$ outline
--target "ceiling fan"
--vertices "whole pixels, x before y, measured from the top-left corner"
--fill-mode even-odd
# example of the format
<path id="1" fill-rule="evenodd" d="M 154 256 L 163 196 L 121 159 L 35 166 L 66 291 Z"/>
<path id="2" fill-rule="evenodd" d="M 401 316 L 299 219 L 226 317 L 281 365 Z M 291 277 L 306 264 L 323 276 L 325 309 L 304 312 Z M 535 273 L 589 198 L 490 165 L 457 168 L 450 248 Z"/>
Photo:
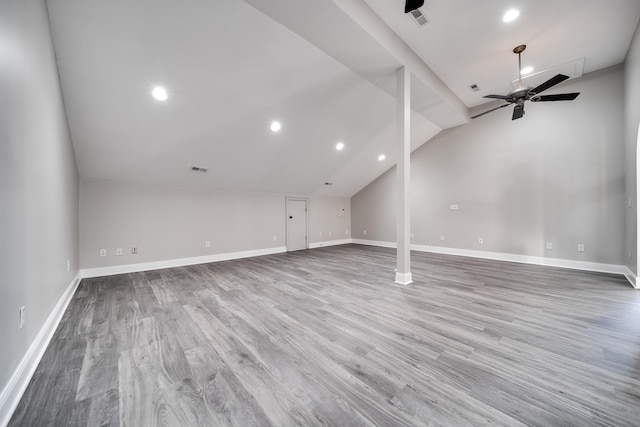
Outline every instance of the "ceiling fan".
<path id="1" fill-rule="evenodd" d="M 544 91 L 570 78 L 562 74 L 558 74 L 538 86 L 534 88 L 522 85 L 521 66 L 521 53 L 526 49 L 526 45 L 519 45 L 512 50 L 518 55 L 519 69 L 518 87 L 510 92 L 506 95 L 487 95 L 482 98 L 500 99 L 504 100 L 508 103 L 471 117 L 473 119 L 510 105 L 515 104 L 512 117 L 512 120 L 520 119 L 525 114 L 524 109 L 524 103 L 529 100 L 533 102 L 566 101 L 575 100 L 580 93 L 570 93 L 547 95 L 539 95 Z"/>

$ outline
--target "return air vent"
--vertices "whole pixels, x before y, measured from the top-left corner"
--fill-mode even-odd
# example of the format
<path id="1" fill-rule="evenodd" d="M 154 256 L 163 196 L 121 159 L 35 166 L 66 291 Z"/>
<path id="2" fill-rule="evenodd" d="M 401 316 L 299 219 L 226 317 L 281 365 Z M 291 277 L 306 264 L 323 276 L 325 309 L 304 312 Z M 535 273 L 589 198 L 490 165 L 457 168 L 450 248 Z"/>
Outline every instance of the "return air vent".
<path id="1" fill-rule="evenodd" d="M 426 17 L 422 12 L 420 9 L 416 9 L 410 12 L 410 13 L 414 21 L 420 27 L 421 27 L 428 23 L 428 21 Z"/>
<path id="2" fill-rule="evenodd" d="M 207 172 L 208 169 L 203 167 L 192 166 L 191 170 L 195 172 Z"/>

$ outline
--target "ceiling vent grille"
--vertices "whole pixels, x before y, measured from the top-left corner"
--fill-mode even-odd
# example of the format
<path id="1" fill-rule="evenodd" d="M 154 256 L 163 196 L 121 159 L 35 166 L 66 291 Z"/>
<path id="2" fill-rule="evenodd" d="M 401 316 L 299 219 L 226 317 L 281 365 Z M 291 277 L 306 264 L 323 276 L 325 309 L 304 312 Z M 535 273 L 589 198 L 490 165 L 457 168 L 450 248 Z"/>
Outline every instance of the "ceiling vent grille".
<path id="1" fill-rule="evenodd" d="M 429 22 L 428 21 L 426 17 L 419 8 L 414 10 L 410 12 L 410 14 L 418 26 L 421 27 L 427 24 Z"/>

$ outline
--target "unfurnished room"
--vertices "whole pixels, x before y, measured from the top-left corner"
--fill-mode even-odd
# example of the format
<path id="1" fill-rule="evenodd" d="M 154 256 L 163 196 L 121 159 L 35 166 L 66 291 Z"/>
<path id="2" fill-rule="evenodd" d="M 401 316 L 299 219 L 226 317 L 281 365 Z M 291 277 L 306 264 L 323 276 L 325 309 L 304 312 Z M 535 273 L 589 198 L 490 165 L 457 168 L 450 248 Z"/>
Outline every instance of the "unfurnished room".
<path id="1" fill-rule="evenodd" d="M 541 426 L 640 426 L 640 303 L 638 217 L 640 121 L 640 0 L 0 0 L 0 426 Z"/>

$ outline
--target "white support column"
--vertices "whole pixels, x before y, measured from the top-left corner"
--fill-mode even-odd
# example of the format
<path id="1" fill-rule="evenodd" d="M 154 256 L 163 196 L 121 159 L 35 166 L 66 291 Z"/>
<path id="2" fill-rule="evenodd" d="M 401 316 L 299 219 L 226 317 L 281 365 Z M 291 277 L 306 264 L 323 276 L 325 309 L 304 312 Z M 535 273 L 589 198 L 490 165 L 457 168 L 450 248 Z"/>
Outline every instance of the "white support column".
<path id="1" fill-rule="evenodd" d="M 396 189 L 397 195 L 397 267 L 395 275 L 395 283 L 408 284 L 412 282 L 412 275 L 410 271 L 410 147 L 410 73 L 405 65 L 397 71 L 397 110 L 396 114 L 397 134 L 397 185 Z"/>

